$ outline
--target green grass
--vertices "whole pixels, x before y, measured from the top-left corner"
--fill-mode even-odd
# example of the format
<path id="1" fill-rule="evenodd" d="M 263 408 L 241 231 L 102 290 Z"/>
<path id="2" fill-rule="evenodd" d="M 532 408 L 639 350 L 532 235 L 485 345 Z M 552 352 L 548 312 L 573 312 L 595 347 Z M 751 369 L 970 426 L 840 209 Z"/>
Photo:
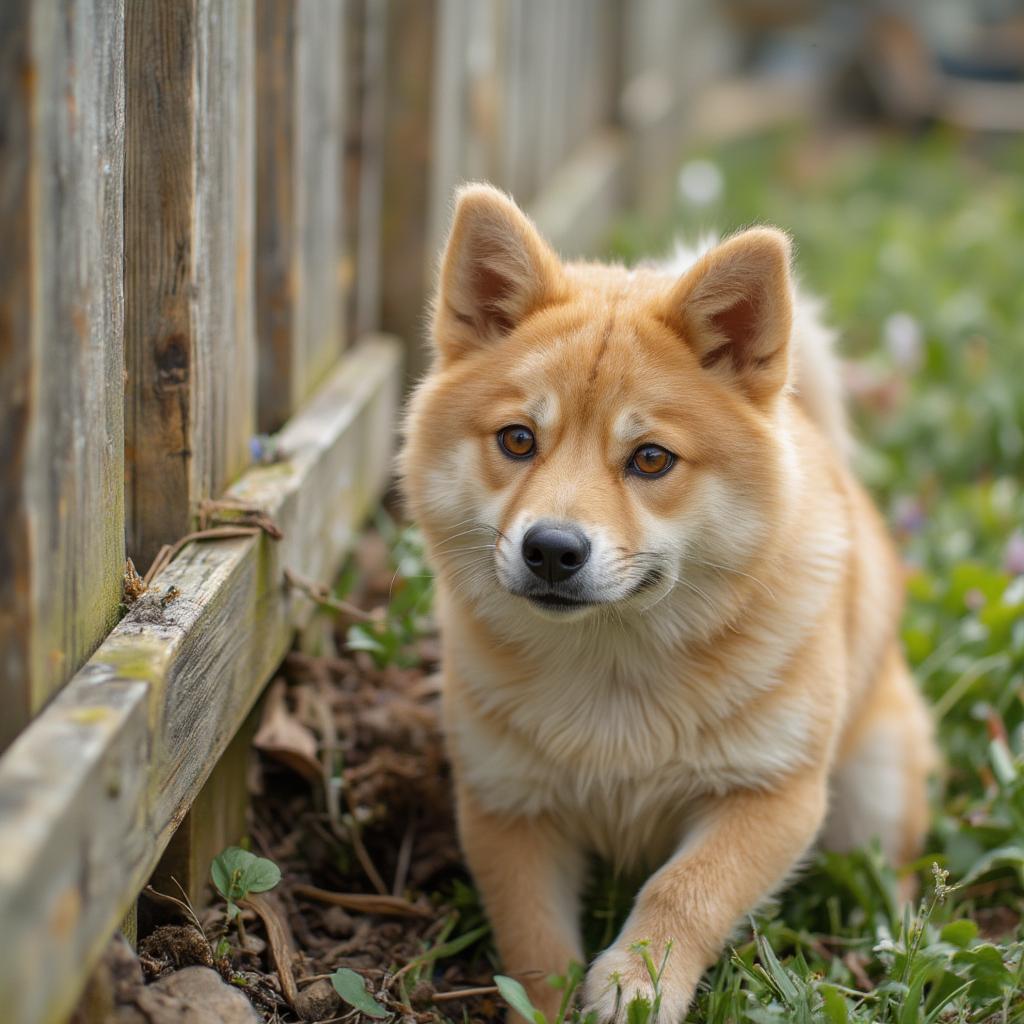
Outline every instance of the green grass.
<path id="1" fill-rule="evenodd" d="M 940 1021 L 1024 1021 L 1024 598 L 1024 147 L 1019 142 L 972 150 L 951 136 L 877 142 L 860 139 L 824 147 L 797 133 L 750 140 L 698 155 L 718 170 L 722 186 L 718 199 L 700 209 L 681 201 L 673 222 L 657 226 L 626 221 L 615 234 L 614 250 L 627 260 L 663 250 L 674 235 L 695 236 L 713 226 L 724 233 L 755 222 L 777 223 L 794 235 L 801 279 L 828 300 L 832 321 L 842 330 L 844 355 L 855 362 L 855 418 L 863 447 L 857 467 L 887 515 L 912 570 L 902 637 L 920 683 L 935 708 L 948 771 L 942 795 L 936 794 L 927 853 L 918 864 L 925 897 L 915 914 L 899 910 L 893 874 L 875 851 L 820 856 L 797 885 L 747 929 L 731 956 L 723 957 L 689 1017 L 694 1021 L 890 1021 L 906 1024 Z M 933 862 L 950 874 L 935 884 L 928 869 Z"/>

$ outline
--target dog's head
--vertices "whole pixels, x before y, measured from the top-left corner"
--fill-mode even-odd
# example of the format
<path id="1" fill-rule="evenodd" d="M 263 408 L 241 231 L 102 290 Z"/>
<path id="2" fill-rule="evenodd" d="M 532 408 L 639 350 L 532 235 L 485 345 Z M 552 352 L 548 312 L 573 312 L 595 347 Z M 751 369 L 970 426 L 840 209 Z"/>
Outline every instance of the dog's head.
<path id="1" fill-rule="evenodd" d="M 401 466 L 410 508 L 426 535 L 431 560 L 452 593 L 499 617 L 518 604 L 546 618 L 575 619 L 609 607 L 620 615 L 649 609 L 671 592 L 705 592 L 693 580 L 709 572 L 742 574 L 768 543 L 779 517 L 790 447 L 777 412 L 787 385 L 792 308 L 788 240 L 774 229 L 752 229 L 717 245 L 679 278 L 658 270 L 561 263 L 522 212 L 504 194 L 476 184 L 461 191 L 444 256 L 433 314 L 434 366 L 411 402 Z"/>

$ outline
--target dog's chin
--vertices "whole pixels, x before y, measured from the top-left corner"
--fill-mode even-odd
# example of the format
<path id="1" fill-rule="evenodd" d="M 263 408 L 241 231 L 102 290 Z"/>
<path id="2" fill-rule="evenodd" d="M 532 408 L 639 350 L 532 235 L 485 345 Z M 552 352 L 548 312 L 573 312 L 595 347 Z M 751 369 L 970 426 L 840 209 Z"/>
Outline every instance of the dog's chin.
<path id="1" fill-rule="evenodd" d="M 534 595 L 528 594 L 515 594 L 538 616 L 549 621 L 561 622 L 578 621 L 589 616 L 602 606 L 602 602 L 571 598 L 555 594 Z"/>

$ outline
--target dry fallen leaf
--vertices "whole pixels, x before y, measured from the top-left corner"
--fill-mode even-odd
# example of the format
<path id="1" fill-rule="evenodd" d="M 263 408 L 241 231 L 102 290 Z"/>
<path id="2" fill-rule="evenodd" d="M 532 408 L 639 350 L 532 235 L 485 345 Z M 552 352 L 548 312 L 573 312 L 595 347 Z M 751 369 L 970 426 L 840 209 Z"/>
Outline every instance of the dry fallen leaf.
<path id="1" fill-rule="evenodd" d="M 313 783 L 322 781 L 322 768 L 317 755 L 317 740 L 315 734 L 293 716 L 288 707 L 286 697 L 286 682 L 279 678 L 271 686 L 265 702 L 261 723 L 252 743 L 257 749 L 283 763 Z"/>

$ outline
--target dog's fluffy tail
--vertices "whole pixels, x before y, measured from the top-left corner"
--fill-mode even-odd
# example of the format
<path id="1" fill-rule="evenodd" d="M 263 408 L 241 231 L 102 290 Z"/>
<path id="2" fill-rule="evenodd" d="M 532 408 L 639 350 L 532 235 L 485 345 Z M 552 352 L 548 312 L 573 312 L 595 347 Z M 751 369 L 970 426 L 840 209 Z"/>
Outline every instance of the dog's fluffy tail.
<path id="1" fill-rule="evenodd" d="M 794 351 L 793 387 L 798 400 L 806 413 L 845 460 L 852 454 L 853 444 L 848 424 L 840 361 L 836 351 L 836 332 L 825 323 L 822 302 L 808 293 L 797 283 L 794 287 L 794 311 L 792 340 Z M 695 247 L 678 242 L 672 255 L 659 265 L 664 271 L 675 276 L 681 275 L 701 257 L 720 242 L 718 236 L 710 235 L 701 239 Z"/>

